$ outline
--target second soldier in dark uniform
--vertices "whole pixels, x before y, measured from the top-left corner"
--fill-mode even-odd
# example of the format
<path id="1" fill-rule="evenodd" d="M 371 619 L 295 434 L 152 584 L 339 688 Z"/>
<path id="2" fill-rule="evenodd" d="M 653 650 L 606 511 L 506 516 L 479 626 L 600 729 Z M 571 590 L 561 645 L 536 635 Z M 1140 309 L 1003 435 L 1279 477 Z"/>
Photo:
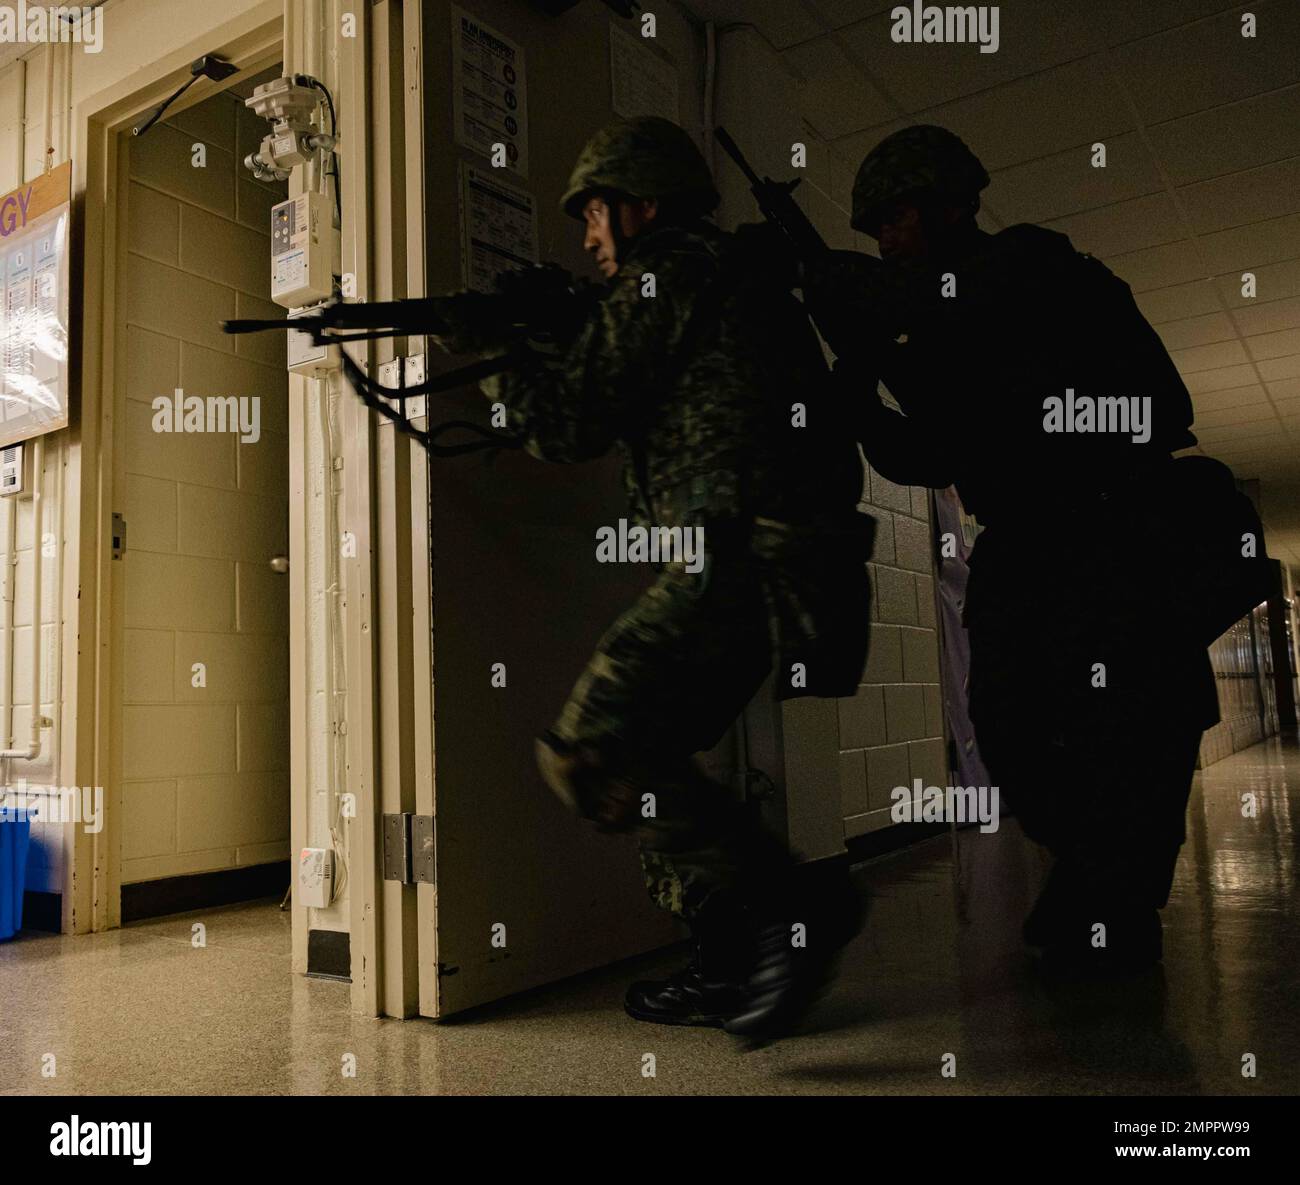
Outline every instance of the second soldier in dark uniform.
<path id="1" fill-rule="evenodd" d="M 970 708 L 982 757 L 1027 834 L 1050 849 L 1056 861 L 1024 933 L 1058 967 L 1080 972 L 1141 969 L 1162 957 L 1159 912 L 1168 899 L 1201 732 L 1219 717 L 1208 655 L 1176 613 L 1175 569 L 1156 511 L 1169 481 L 1173 451 L 1193 444 L 1191 400 L 1164 347 L 1137 309 L 1128 286 L 1060 234 L 1027 224 L 985 234 L 974 219 L 988 174 L 962 141 L 943 128 L 917 125 L 887 137 L 862 163 L 853 192 L 853 227 L 877 239 L 885 266 L 860 284 L 860 268 L 828 266 L 808 282 L 812 301 L 857 328 L 861 340 L 844 344 L 838 369 L 845 401 L 859 409 L 859 435 L 868 459 L 886 478 L 905 484 L 955 488 L 984 529 L 974 548 L 965 617 L 971 643 Z M 1127 431 L 1102 431 L 1082 418 L 1055 432 L 1044 401 L 1077 397 L 1137 397 Z M 905 414 L 890 410 L 875 393 L 881 378 Z M 885 319 L 890 323 L 864 351 L 860 342 Z"/>

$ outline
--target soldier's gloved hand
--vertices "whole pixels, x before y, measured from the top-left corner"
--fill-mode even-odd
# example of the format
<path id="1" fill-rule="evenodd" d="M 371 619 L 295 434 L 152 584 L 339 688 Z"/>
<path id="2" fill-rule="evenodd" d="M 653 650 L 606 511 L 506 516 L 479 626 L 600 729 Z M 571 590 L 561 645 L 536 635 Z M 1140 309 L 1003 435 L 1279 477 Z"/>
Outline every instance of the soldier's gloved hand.
<path id="1" fill-rule="evenodd" d="M 519 335 L 516 327 L 503 316 L 501 300 L 482 293 L 467 292 L 432 299 L 438 322 L 436 330 L 428 335 L 449 354 L 488 354 L 501 351 Z"/>
<path id="2" fill-rule="evenodd" d="M 891 320 L 894 305 L 882 261 L 857 251 L 828 251 L 805 261 L 801 269 L 801 285 L 805 303 L 814 322 L 834 353 L 841 357 L 860 349 L 865 339 L 893 339 L 899 332 Z"/>

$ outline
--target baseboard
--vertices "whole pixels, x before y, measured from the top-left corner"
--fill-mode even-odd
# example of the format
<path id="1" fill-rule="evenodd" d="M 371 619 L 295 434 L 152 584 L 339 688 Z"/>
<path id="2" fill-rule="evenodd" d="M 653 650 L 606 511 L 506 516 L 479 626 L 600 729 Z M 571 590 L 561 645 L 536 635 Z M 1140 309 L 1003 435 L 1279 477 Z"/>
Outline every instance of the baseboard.
<path id="1" fill-rule="evenodd" d="M 281 898 L 290 883 L 291 871 L 288 860 L 273 863 L 166 878 L 123 885 L 121 891 L 121 919 L 123 924 L 148 918 L 231 904 L 273 896 Z"/>
<path id="2" fill-rule="evenodd" d="M 850 863 L 855 864 L 907 847 L 922 841 L 946 834 L 950 831 L 950 825 L 945 822 L 930 823 L 899 823 L 847 839 L 846 846 Z"/>

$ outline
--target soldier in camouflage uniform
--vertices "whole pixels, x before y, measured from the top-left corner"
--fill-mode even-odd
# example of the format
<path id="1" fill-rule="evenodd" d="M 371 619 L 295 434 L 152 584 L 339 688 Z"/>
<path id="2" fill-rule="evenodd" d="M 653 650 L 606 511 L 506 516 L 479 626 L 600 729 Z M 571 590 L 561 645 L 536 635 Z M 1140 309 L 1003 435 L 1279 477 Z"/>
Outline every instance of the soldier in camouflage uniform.
<path id="1" fill-rule="evenodd" d="M 846 915 L 810 928 L 810 953 L 793 966 L 789 940 L 791 909 L 829 917 L 816 903 L 795 904 L 790 856 L 728 788 L 706 778 L 691 756 L 716 744 L 775 667 L 776 697 L 852 695 L 865 663 L 870 591 L 865 569 L 873 521 L 856 511 L 864 478 L 853 437 L 825 400 L 829 376 L 806 314 L 763 256 L 705 220 L 719 199 L 708 167 L 685 131 L 663 119 L 643 118 L 606 127 L 583 150 L 562 203 L 565 213 L 586 223 L 586 245 L 610 284 L 574 337 L 483 384 L 535 457 L 577 463 L 619 449 L 635 523 L 652 528 L 702 528 L 706 563 L 694 574 L 681 561 L 661 564 L 653 584 L 608 630 L 552 729 L 538 741 L 537 756 L 545 781 L 569 807 L 604 830 L 637 835 L 651 899 L 689 922 L 696 942 L 690 966 L 667 981 L 632 984 L 625 1004 L 631 1016 L 656 1022 L 723 1025 L 736 1032 L 771 1031 L 800 1011 L 855 923 Z"/>
<path id="2" fill-rule="evenodd" d="M 858 328 L 858 342 L 839 342 L 845 398 L 860 407 L 859 435 L 869 461 L 890 480 L 939 488 L 952 484 L 984 529 L 975 545 L 964 613 L 971 643 L 970 708 L 982 757 L 1027 834 L 1049 848 L 1057 861 L 1025 929 L 1026 941 L 1045 948 L 1050 965 L 1074 973 L 1131 971 L 1161 958 L 1160 910 L 1166 903 L 1184 830 L 1183 817 L 1201 734 L 1219 715 L 1206 649 L 1185 626 L 1158 509 L 1171 486 L 1172 451 L 1193 444 L 1191 400 L 1163 345 L 1137 309 L 1128 286 L 1060 234 L 1025 224 L 988 235 L 974 221 L 988 173 L 961 140 L 943 128 L 918 125 L 889 136 L 864 159 L 854 187 L 852 226 L 878 240 L 885 266 L 870 270 L 842 257 L 809 278 L 810 301 Z M 1134 432 L 1045 432 L 1045 398 L 1081 395 L 1149 398 L 1149 440 Z M 892 411 L 875 394 L 881 378 L 905 414 Z"/>

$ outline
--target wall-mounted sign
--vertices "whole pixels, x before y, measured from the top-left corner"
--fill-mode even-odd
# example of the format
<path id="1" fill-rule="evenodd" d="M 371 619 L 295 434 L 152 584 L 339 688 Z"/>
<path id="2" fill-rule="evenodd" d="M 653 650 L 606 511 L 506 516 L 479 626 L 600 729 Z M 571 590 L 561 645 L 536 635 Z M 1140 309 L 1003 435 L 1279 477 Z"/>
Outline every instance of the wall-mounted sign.
<path id="1" fill-rule="evenodd" d="M 462 260 L 464 281 L 469 290 L 491 292 L 498 274 L 539 263 L 535 201 L 530 193 L 504 183 L 490 170 L 477 169 L 462 161 L 460 210 L 462 229 Z"/>
<path id="2" fill-rule="evenodd" d="M 501 169 L 528 177 L 528 137 L 526 79 L 523 49 L 454 4 L 451 8 L 453 68 L 452 73 L 455 142 L 491 159 L 500 145 L 505 157 Z"/>
<path id="3" fill-rule="evenodd" d="M 0 303 L 0 357 L 2 364 L 0 395 L 0 446 L 65 427 L 68 422 L 68 270 L 71 184 L 71 162 L 67 162 L 0 198 L 0 281 L 3 285 L 3 299 Z"/>

